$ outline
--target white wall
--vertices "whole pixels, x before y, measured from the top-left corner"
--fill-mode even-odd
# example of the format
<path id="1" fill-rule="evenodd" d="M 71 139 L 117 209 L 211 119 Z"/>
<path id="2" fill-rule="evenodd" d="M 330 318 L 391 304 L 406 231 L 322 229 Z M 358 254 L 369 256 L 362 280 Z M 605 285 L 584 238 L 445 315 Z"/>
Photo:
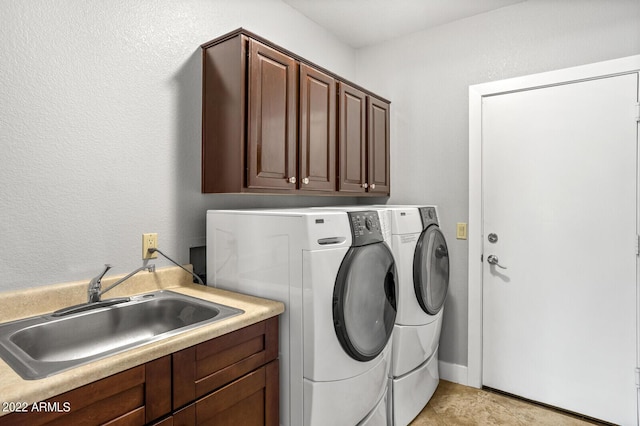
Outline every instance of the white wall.
<path id="1" fill-rule="evenodd" d="M 67 0 L 3 0 L 0 4 L 0 178 L 0 291 L 85 279 L 95 276 L 106 262 L 116 265 L 112 273 L 125 273 L 141 265 L 141 233 L 158 232 L 160 247 L 179 261 L 188 262 L 188 247 L 205 243 L 205 209 L 290 205 L 325 204 L 339 202 L 330 198 L 209 195 L 200 194 L 201 57 L 200 44 L 242 26 L 346 78 L 355 80 L 355 53 L 324 30 L 279 0 Z M 158 267 L 168 264 L 158 260 Z"/>
<path id="2" fill-rule="evenodd" d="M 452 255 L 452 286 L 445 312 L 441 358 L 453 364 L 467 365 L 467 243 L 455 239 L 455 223 L 468 221 L 468 85 L 640 53 L 640 2 L 636 0 L 533 0 L 432 29 L 357 52 L 357 61 L 354 51 L 279 0 L 119 0 L 107 1 L 5 0 L 0 3 L 0 207 L 0 291 L 91 278 L 106 262 L 115 264 L 114 273 L 124 273 L 140 265 L 141 233 L 158 231 L 160 246 L 182 262 L 188 261 L 188 246 L 204 243 L 206 208 L 218 208 L 353 203 L 351 199 L 200 194 L 200 43 L 242 26 L 392 100 L 392 203 L 438 203 Z"/>
<path id="3" fill-rule="evenodd" d="M 392 194 L 390 203 L 434 203 L 439 205 L 445 233 L 451 252 L 451 284 L 449 297 L 446 303 L 439 358 L 449 364 L 467 366 L 467 306 L 468 300 L 467 277 L 467 242 L 455 239 L 455 222 L 468 222 L 468 85 L 606 60 L 640 53 L 640 0 L 529 0 L 524 2 L 357 51 L 357 75 L 360 83 L 392 100 Z"/>

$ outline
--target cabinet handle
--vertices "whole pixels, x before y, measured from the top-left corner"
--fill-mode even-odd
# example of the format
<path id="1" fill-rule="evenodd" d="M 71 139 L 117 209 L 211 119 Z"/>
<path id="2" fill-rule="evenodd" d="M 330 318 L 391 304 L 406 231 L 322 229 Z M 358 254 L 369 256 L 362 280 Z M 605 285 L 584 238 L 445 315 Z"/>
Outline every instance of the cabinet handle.
<path id="1" fill-rule="evenodd" d="M 296 181 L 296 177 L 291 177 L 287 178 L 287 181 L 290 183 L 295 184 L 297 180 Z"/>
<path id="2" fill-rule="evenodd" d="M 371 190 L 375 189 L 375 185 L 373 182 L 370 186 L 370 189 L 373 189 Z"/>
<path id="3" fill-rule="evenodd" d="M 362 184 L 362 188 L 366 189 L 368 188 L 368 184 L 366 182 Z"/>
<path id="4" fill-rule="evenodd" d="M 306 185 L 307 184 L 309 184 L 309 179 L 310 178 L 306 177 L 302 179 L 302 183 Z"/>

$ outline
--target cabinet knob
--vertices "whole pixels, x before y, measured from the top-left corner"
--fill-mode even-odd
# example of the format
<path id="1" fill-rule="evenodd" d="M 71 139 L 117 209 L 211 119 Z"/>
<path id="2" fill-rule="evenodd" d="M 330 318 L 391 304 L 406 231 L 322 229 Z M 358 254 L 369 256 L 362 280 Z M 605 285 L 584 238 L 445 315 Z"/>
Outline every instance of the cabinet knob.
<path id="1" fill-rule="evenodd" d="M 291 177 L 287 178 L 287 181 L 290 183 L 295 184 L 297 180 L 296 181 L 296 177 Z"/>
<path id="2" fill-rule="evenodd" d="M 370 189 L 373 189 L 371 190 L 375 189 L 375 185 L 373 182 L 370 186 Z"/>
<path id="3" fill-rule="evenodd" d="M 362 184 L 362 188 L 366 189 L 367 187 L 368 189 L 368 185 L 366 182 Z"/>
<path id="4" fill-rule="evenodd" d="M 310 178 L 306 177 L 302 179 L 302 183 L 306 185 L 307 184 L 309 184 L 309 179 Z"/>

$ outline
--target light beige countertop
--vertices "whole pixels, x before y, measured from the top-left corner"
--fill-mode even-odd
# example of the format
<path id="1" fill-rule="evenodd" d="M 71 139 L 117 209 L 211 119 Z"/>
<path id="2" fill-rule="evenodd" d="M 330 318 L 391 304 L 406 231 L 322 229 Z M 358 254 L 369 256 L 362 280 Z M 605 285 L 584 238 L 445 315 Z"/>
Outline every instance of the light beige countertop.
<path id="1" fill-rule="evenodd" d="M 24 380 L 0 358 L 0 403 L 15 402 L 32 404 L 161 357 L 280 314 L 285 310 L 283 303 L 190 283 L 193 278 L 179 267 L 157 269 L 155 273 L 141 272 L 105 294 L 103 299 L 130 296 L 160 290 L 169 290 L 240 309 L 244 313 L 154 342 L 38 380 Z M 34 288 L 12 292 L 0 293 L 0 323 L 47 313 L 72 305 L 86 302 L 88 281 L 81 281 Z M 106 288 L 122 276 L 103 278 L 101 287 Z M 0 410 L 0 416 L 8 413 Z"/>

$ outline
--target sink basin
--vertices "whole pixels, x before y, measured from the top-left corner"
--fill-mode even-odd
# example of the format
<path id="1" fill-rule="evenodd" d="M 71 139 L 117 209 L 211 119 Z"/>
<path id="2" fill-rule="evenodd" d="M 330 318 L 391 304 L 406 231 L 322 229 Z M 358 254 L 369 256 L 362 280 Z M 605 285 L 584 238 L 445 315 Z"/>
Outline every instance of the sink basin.
<path id="1" fill-rule="evenodd" d="M 125 299 L 108 306 L 103 304 L 87 305 L 69 314 L 43 315 L 6 323 L 0 325 L 0 355 L 23 379 L 37 379 L 46 377 L 77 366 L 172 336 L 199 326 L 210 324 L 245 312 L 238 309 L 169 291 L 159 291 Z"/>

